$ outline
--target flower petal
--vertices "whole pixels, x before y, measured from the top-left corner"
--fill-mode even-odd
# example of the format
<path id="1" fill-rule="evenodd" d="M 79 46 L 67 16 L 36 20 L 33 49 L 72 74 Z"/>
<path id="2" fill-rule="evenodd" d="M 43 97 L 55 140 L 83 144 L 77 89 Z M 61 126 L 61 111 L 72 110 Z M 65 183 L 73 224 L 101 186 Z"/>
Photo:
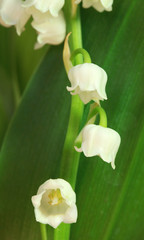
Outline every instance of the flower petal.
<path id="1" fill-rule="evenodd" d="M 105 9 L 105 10 L 109 11 L 113 10 L 112 9 L 113 0 L 101 0 L 101 2 L 103 6 Z"/>
<path id="2" fill-rule="evenodd" d="M 107 11 L 111 11 L 112 9 L 113 0 L 83 0 L 82 2 L 82 6 L 85 8 L 94 7 L 97 11 L 102 12 L 105 10 Z M 76 1 L 76 3 L 79 3 L 79 1 Z"/>
<path id="3" fill-rule="evenodd" d="M 21 1 L 13 0 L 3 0 L 1 4 L 0 14 L 3 22 L 7 25 L 16 25 L 17 33 L 20 35 L 27 21 L 30 16 L 27 12 L 28 11 L 21 6 Z"/>
<path id="4" fill-rule="evenodd" d="M 48 12 L 46 11 L 50 11 L 50 13 L 55 17 L 57 17 L 59 12 L 62 8 L 64 5 L 64 0 L 28 0 L 24 1 L 22 5 L 25 7 L 28 7 L 33 6 L 38 10 L 43 13 Z"/>
<path id="5" fill-rule="evenodd" d="M 79 95 L 81 99 L 85 104 L 92 100 L 99 102 L 99 100 L 102 100 L 107 99 L 105 88 L 107 80 L 107 75 L 105 71 L 103 69 L 96 65 L 92 63 L 83 63 L 85 64 L 80 64 L 75 66 L 70 69 L 68 73 L 68 77 L 71 83 L 71 87 L 67 87 L 68 92 L 69 91 L 71 91 L 75 90 Z"/>
<path id="6" fill-rule="evenodd" d="M 63 221 L 63 216 L 61 215 L 51 215 L 46 217 L 40 210 L 40 209 L 35 208 L 35 213 L 36 221 L 44 224 L 48 224 L 54 228 L 57 228 L 59 224 Z"/>
<path id="7" fill-rule="evenodd" d="M 115 168 L 115 163 L 114 163 L 117 152 L 121 141 L 120 136 L 117 132 L 112 129 L 103 127 L 98 125 L 90 124 L 86 126 L 85 126 L 83 130 L 82 131 L 82 143 L 81 147 L 86 157 L 99 156 L 106 162 L 110 163 L 111 162 L 112 167 Z"/>
<path id="8" fill-rule="evenodd" d="M 75 223 L 77 220 L 78 215 L 77 210 L 77 209 L 76 205 L 72 205 L 71 207 L 67 209 L 66 213 L 63 220 L 64 223 Z"/>
<path id="9" fill-rule="evenodd" d="M 34 207 L 38 208 L 40 206 L 42 197 L 44 195 L 42 194 L 46 192 L 44 191 L 39 194 L 31 197 L 33 198 L 31 199 L 34 206 Z"/>
<path id="10" fill-rule="evenodd" d="M 43 13 L 42 13 L 39 11 L 32 8 L 31 11 L 33 18 L 34 19 L 32 23 L 33 28 L 37 30 L 38 32 L 38 36 L 37 40 L 39 45 L 42 46 L 45 44 L 51 44 L 55 45 L 59 44 L 64 40 L 66 32 L 66 26 L 64 16 L 62 12 L 57 16 L 59 17 L 53 17 L 49 12 Z"/>

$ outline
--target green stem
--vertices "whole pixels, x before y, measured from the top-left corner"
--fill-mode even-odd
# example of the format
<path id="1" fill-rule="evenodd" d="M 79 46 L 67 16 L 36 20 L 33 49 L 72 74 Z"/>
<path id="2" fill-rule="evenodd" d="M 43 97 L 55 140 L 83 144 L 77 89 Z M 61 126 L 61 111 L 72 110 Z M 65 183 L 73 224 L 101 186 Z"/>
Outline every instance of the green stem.
<path id="1" fill-rule="evenodd" d="M 95 109 L 99 112 L 100 118 L 100 120 L 99 125 L 105 127 L 107 127 L 107 117 L 106 113 L 103 108 L 99 107 L 98 107 Z"/>
<path id="2" fill-rule="evenodd" d="M 98 112 L 100 116 L 100 118 L 99 125 L 105 127 L 107 127 L 107 116 L 105 111 L 102 107 L 98 106 L 96 106 L 91 112 L 89 116 L 88 117 L 88 123 Z"/>
<path id="3" fill-rule="evenodd" d="M 74 143 L 77 136 L 79 132 L 80 124 L 82 119 L 84 106 L 78 95 L 74 95 L 76 96 L 72 96 L 71 104 L 71 108 L 69 121 L 67 133 L 64 145 L 63 153 L 62 157 L 61 164 L 60 176 L 64 178 L 68 181 L 69 181 L 73 188 L 75 188 L 76 177 L 77 173 L 78 164 L 80 155 L 74 150 Z M 69 10 L 69 14 L 67 20 L 67 32 L 72 32 L 71 49 L 71 51 L 75 51 L 75 49 L 80 48 L 82 48 L 81 24 L 80 19 L 80 11 L 78 6 L 76 14 L 74 17 L 71 17 L 71 2 L 72 1 L 68 0 L 65 2 L 70 4 L 66 5 L 67 8 L 65 10 L 68 14 L 68 10 Z M 75 61 L 77 65 L 83 63 L 83 57 L 79 55 L 75 57 Z"/>
<path id="4" fill-rule="evenodd" d="M 76 152 L 74 148 L 74 143 L 77 136 L 79 132 L 81 122 L 83 114 L 83 110 L 84 106 L 82 102 L 79 97 L 79 96 L 76 95 L 72 97 L 70 115 L 67 133 L 64 145 L 61 163 L 60 173 L 60 177 L 68 181 L 74 189 L 75 187 L 78 168 L 79 163 L 80 153 Z M 64 7 L 67 24 L 67 32 L 72 32 L 72 36 L 70 41 L 70 45 L 71 51 L 73 51 L 78 48 L 82 48 L 81 24 L 80 19 L 79 6 L 78 8 L 75 16 L 73 18 L 71 15 L 71 1 L 67 0 L 65 4 L 65 9 Z M 70 224 L 62 224 L 55 230 L 54 239 L 55 240 L 69 240 L 70 232 Z M 83 58 L 80 54 L 75 57 L 75 64 L 79 64 L 83 63 Z"/>
<path id="5" fill-rule="evenodd" d="M 40 224 L 41 232 L 41 234 L 42 240 L 47 240 L 48 238 L 47 239 L 47 234 L 46 225 L 44 224 Z"/>
<path id="6" fill-rule="evenodd" d="M 91 58 L 89 54 L 86 50 L 82 48 L 80 48 L 76 49 L 72 54 L 71 57 L 71 61 L 74 61 L 74 58 L 79 54 L 81 54 L 83 57 L 83 62 L 86 63 L 91 63 Z"/>

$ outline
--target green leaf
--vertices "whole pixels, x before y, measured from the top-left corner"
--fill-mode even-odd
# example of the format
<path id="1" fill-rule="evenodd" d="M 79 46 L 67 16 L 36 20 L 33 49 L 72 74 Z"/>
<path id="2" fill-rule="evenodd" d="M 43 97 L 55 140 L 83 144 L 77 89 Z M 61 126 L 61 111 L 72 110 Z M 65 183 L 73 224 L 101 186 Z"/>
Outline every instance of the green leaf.
<path id="1" fill-rule="evenodd" d="M 34 70 L 40 62 L 44 54 L 48 48 L 47 46 L 39 50 L 35 51 L 34 49 L 34 45 L 36 41 L 36 32 L 32 28 L 29 22 L 26 27 L 26 31 L 23 32 L 20 37 L 16 35 L 16 31 L 14 27 L 9 28 L 5 28 L 2 26 L 0 26 L 0 36 L 1 34 L 0 43 L 0 51 L 1 55 L 0 60 L 0 116 L 0 147 L 3 140 L 4 135 L 13 114 L 19 102 L 22 93 L 28 81 Z M 26 40 L 29 39 L 29 41 Z"/>
<path id="2" fill-rule="evenodd" d="M 37 239 L 39 236 L 39 224 L 35 222 L 32 204 L 31 201 L 31 196 L 35 194 L 39 185 L 49 178 L 57 178 L 58 174 L 62 149 L 68 120 L 69 107 L 69 101 L 70 97 L 66 91 L 66 75 L 64 72 L 62 60 L 62 52 L 61 48 L 53 48 L 53 50 L 46 56 L 39 69 L 28 86 L 20 105 L 15 115 L 6 137 L 1 154 L 0 175 L 1 208 L 0 209 L 2 217 L 0 221 L 0 225 L 2 229 L 1 235 L 2 239 Z M 57 67 L 52 67 L 57 64 Z"/>
<path id="3" fill-rule="evenodd" d="M 71 240 L 79 239 L 102 240 L 120 240 L 143 239 L 144 205 L 144 181 L 143 177 L 144 171 L 143 157 L 144 153 L 143 147 L 144 141 L 144 122 L 143 107 L 144 103 L 143 94 L 144 80 L 143 82 L 144 69 L 142 60 L 144 55 L 144 31 L 143 18 L 144 6 L 141 1 L 132 0 L 122 1 L 115 1 L 113 11 L 109 13 L 98 13 L 93 9 L 84 9 L 82 12 L 83 38 L 84 46 L 89 52 L 93 61 L 105 69 L 109 76 L 107 88 L 108 100 L 102 104 L 108 115 L 108 126 L 116 130 L 120 133 L 122 140 L 121 146 L 116 159 L 116 170 L 114 171 L 111 166 L 104 162 L 99 157 L 89 158 L 81 157 L 76 188 L 79 215 L 78 222 L 72 225 L 71 232 Z M 2 239 L 29 240 L 40 239 L 39 230 L 39 224 L 36 223 L 34 218 L 33 209 L 30 198 L 36 192 L 39 185 L 49 178 L 55 178 L 59 176 L 60 161 L 62 149 L 67 127 L 70 104 L 70 97 L 65 88 L 68 83 L 62 61 L 62 47 L 56 47 L 51 49 L 30 81 L 24 94 L 20 105 L 14 117 L 5 139 L 1 153 L 0 172 L 0 191 L 1 195 L 0 204 L 0 229 Z M 49 227 L 49 234 L 48 239 L 53 239 L 53 230 Z"/>
<path id="4" fill-rule="evenodd" d="M 112 14 L 106 13 L 101 16 L 99 14 L 95 14 L 93 10 L 86 11 L 83 16 L 86 20 L 84 31 L 84 44 L 91 54 L 96 63 L 104 68 L 108 74 L 109 78 L 107 87 L 108 99 L 103 105 L 108 115 L 108 126 L 116 130 L 120 133 L 122 140 L 119 152 L 116 159 L 116 169 L 114 172 L 110 166 L 102 161 L 98 158 L 86 158 L 82 156 L 79 171 L 77 183 L 77 198 L 79 213 L 79 220 L 77 224 L 72 227 L 72 239 L 111 240 L 118 240 L 143 239 L 144 203 L 144 190 L 143 186 L 144 182 L 143 178 L 144 170 L 143 157 L 144 151 L 143 147 L 144 139 L 144 134 L 143 130 L 144 122 L 143 107 L 144 101 L 143 94 L 144 80 L 143 82 L 144 69 L 142 60 L 144 55 L 144 39 L 143 14 L 142 1 L 119 1 L 114 4 L 114 8 Z M 97 37 L 93 38 L 94 32 Z M 95 25 L 90 23 L 95 21 Z"/>

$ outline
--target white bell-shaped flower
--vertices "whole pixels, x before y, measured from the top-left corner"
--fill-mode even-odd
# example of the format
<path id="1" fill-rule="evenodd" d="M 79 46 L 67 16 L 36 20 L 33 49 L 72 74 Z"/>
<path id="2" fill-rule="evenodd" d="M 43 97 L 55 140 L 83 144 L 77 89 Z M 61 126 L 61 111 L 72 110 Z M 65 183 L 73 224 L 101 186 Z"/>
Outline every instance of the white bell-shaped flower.
<path id="1" fill-rule="evenodd" d="M 75 223 L 77 220 L 77 208 L 75 202 L 76 204 L 76 196 L 70 184 L 66 181 L 62 179 L 50 179 L 40 186 L 36 195 L 32 197 L 32 201 L 34 208 L 36 220 L 37 221 L 44 224 L 48 224 L 54 228 L 58 228 L 57 227 L 61 222 L 68 223 Z"/>
<path id="2" fill-rule="evenodd" d="M 113 0 L 80 0 L 76 0 L 76 3 L 80 3 L 82 1 L 82 6 L 85 8 L 94 7 L 97 11 L 101 12 L 106 11 L 111 11 L 112 9 Z"/>
<path id="3" fill-rule="evenodd" d="M 64 5 L 65 0 L 26 0 L 23 2 L 23 6 L 25 7 L 29 7 L 33 6 L 34 7 L 38 10 L 44 13 L 48 11 L 54 16 L 58 16 L 59 11 L 61 10 Z"/>
<path id="4" fill-rule="evenodd" d="M 112 129 L 103 127 L 98 125 L 91 124 L 86 126 L 85 126 L 82 131 L 82 143 L 80 148 L 75 147 L 76 151 L 81 152 L 83 152 L 86 157 L 99 156 L 106 162 L 109 163 L 111 163 L 112 168 L 115 169 L 115 159 L 121 140 L 120 136 L 117 132 Z"/>
<path id="5" fill-rule="evenodd" d="M 23 8 L 21 4 L 22 4 L 22 1 L 20 0 L 2 0 L 0 3 L 0 15 L 1 19 L 0 23 L 3 25 L 8 27 L 9 26 L 15 25 L 18 35 L 22 34 L 21 33 L 24 29 L 24 27 L 30 16 L 30 15 L 27 10 L 28 9 Z"/>
<path id="6" fill-rule="evenodd" d="M 55 45 L 60 44 L 64 40 L 66 33 L 66 25 L 63 13 L 61 10 L 59 14 L 57 17 L 53 17 L 49 12 L 43 13 L 39 11 L 34 8 L 31 8 L 30 10 L 33 18 L 32 25 L 34 29 L 38 31 L 37 43 L 35 47 L 35 48 L 39 48 L 43 46 L 45 44 L 50 44 Z"/>
<path id="7" fill-rule="evenodd" d="M 103 69 L 96 65 L 92 63 L 85 63 L 83 64 L 77 65 L 71 68 L 68 73 L 68 77 L 71 83 L 71 87 L 67 87 L 67 90 L 71 92 L 72 95 L 74 95 L 78 94 L 82 101 L 86 104 L 90 101 L 92 100 L 96 102 L 100 102 L 98 101 L 101 100 L 107 99 L 105 88 L 107 80 L 107 75 L 105 71 Z"/>

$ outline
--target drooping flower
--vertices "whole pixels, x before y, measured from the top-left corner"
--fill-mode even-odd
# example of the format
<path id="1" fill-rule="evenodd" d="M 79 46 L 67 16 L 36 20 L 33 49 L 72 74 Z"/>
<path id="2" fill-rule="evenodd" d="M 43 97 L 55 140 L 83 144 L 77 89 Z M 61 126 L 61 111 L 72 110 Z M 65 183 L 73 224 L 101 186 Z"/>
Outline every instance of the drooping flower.
<path id="1" fill-rule="evenodd" d="M 26 0 L 23 2 L 23 6 L 25 7 L 29 7 L 33 6 L 34 7 L 41 12 L 44 13 L 48 11 L 55 17 L 57 17 L 59 12 L 62 8 L 64 6 L 64 2 L 66 1 L 62 0 Z"/>
<path id="2" fill-rule="evenodd" d="M 17 33 L 19 36 L 24 29 L 24 27 L 30 16 L 30 15 L 27 10 L 28 9 L 23 8 L 21 4 L 22 2 L 19 0 L 1 0 L 0 5 L 0 16 L 1 20 L 0 23 L 4 26 L 8 27 L 14 25 L 16 26 Z"/>
<path id="3" fill-rule="evenodd" d="M 49 12 L 43 13 L 39 11 L 34 8 L 30 8 L 30 11 L 33 18 L 32 25 L 34 29 L 38 32 L 37 43 L 35 47 L 38 48 L 39 48 L 46 44 L 50 44 L 55 45 L 60 44 L 64 40 L 66 33 L 66 25 L 64 17 L 62 10 L 57 17 L 53 17 Z"/>
<path id="4" fill-rule="evenodd" d="M 107 11 L 111 11 L 112 9 L 113 0 L 80 0 L 76 0 L 76 3 L 80 3 L 82 1 L 82 6 L 85 8 L 93 7 L 94 8 L 98 11 L 100 12 Z"/>
<path id="5" fill-rule="evenodd" d="M 72 95 L 74 95 L 78 94 L 81 99 L 85 104 L 92 100 L 96 102 L 100 102 L 98 101 L 101 100 L 107 99 L 105 88 L 107 80 L 107 75 L 105 71 L 103 69 L 96 65 L 92 63 L 83 63 L 85 64 L 80 64 L 75 66 L 70 69 L 68 73 L 68 77 L 71 83 L 71 87 L 67 87 L 67 90 L 71 92 Z"/>
<path id="6" fill-rule="evenodd" d="M 31 15 L 33 19 L 32 24 L 33 28 L 37 31 L 38 34 L 37 41 L 35 48 L 39 48 L 46 44 L 50 44 L 55 45 L 60 44 L 64 40 L 66 32 L 66 25 L 63 13 L 59 10 L 63 7 L 64 1 L 64 0 L 59 1 L 57 0 L 49 1 L 51 0 L 45 1 L 47 0 L 28 0 L 24 1 L 20 0 L 0 0 L 0 22 L 3 26 L 8 27 L 14 25 L 15 25 L 18 35 L 20 35 L 23 30 L 26 23 L 30 17 Z"/>
<path id="7" fill-rule="evenodd" d="M 86 126 L 85 126 L 82 131 L 82 143 L 80 148 L 75 147 L 76 151 L 81 152 L 83 152 L 86 157 L 99 156 L 106 162 L 109 163 L 111 163 L 112 168 L 115 169 L 115 159 L 121 140 L 120 136 L 115 130 L 108 128 L 103 127 L 98 125 L 90 124 Z"/>
<path id="8" fill-rule="evenodd" d="M 75 223 L 77 220 L 77 216 L 76 197 L 75 193 L 73 190 L 70 184 L 66 181 L 62 179 L 50 179 L 45 182 L 40 186 L 36 195 L 32 197 L 32 203 L 33 203 L 36 220 L 37 221 L 44 224 L 48 224 L 54 228 L 58 228 L 57 227 L 61 222 L 68 223 Z"/>

